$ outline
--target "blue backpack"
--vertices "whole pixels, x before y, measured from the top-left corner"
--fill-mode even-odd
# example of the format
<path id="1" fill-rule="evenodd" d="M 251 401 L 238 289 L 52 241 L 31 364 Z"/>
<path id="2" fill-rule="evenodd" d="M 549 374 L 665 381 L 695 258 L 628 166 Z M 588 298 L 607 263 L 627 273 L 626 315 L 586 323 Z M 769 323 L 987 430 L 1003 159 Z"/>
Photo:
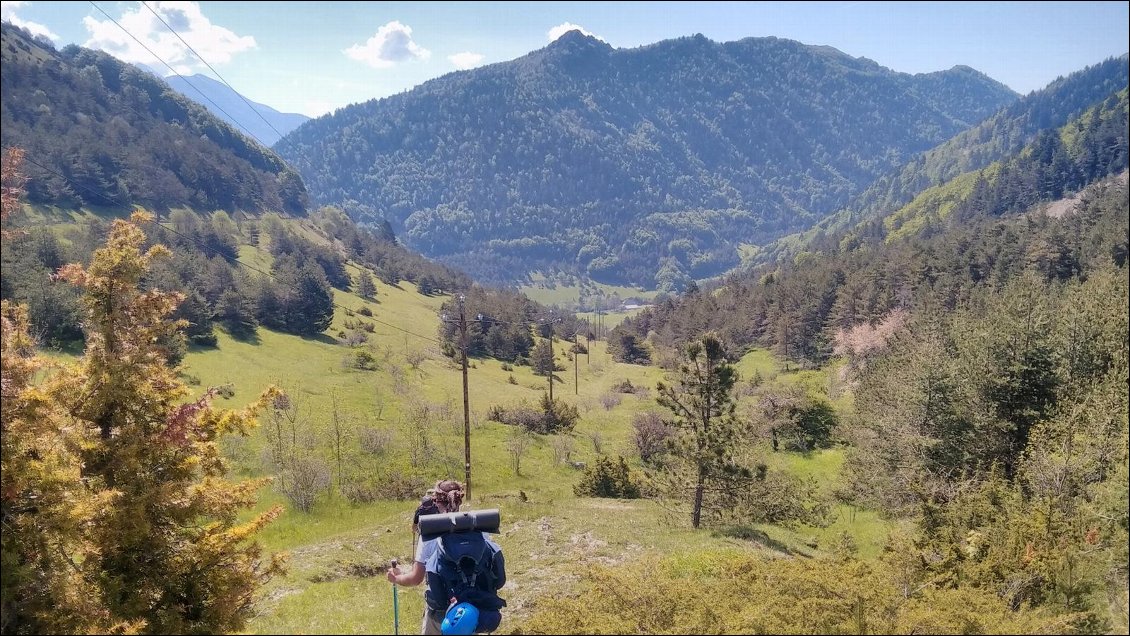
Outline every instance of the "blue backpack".
<path id="1" fill-rule="evenodd" d="M 506 580 L 504 560 L 501 550 L 478 531 L 445 533 L 439 537 L 436 553 L 433 557 L 436 566 L 427 572 L 428 589 L 425 596 L 429 609 L 446 611 L 454 598 L 456 603 L 469 603 L 478 609 L 480 615 L 476 632 L 490 632 L 497 628 L 501 620 L 501 609 L 507 602 L 498 596 L 497 591 L 505 585 Z"/>

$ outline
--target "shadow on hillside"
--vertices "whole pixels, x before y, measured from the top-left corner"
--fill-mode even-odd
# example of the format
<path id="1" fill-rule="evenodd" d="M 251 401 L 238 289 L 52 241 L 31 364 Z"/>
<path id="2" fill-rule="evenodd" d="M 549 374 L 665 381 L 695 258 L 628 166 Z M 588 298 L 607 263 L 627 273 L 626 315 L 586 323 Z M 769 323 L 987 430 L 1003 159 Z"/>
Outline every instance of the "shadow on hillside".
<path id="1" fill-rule="evenodd" d="M 259 345 L 261 342 L 257 331 L 249 334 L 243 335 L 230 334 L 233 339 L 241 343 L 253 345 Z"/>
<path id="2" fill-rule="evenodd" d="M 312 335 L 305 335 L 301 336 L 302 340 L 311 341 L 334 345 L 338 344 L 338 341 L 334 338 L 325 334 L 316 334 Z"/>
<path id="3" fill-rule="evenodd" d="M 768 536 L 764 531 L 748 526 L 734 526 L 715 531 L 716 536 L 726 537 L 753 542 L 786 555 L 807 557 L 812 555 L 797 551 L 785 544 Z"/>
<path id="4" fill-rule="evenodd" d="M 258 334 L 258 330 L 251 332 L 233 332 L 223 327 L 217 325 L 217 330 L 221 331 L 229 336 L 234 340 L 241 343 L 253 345 L 259 345 L 261 341 Z M 211 350 L 216 350 L 218 346 L 206 346 L 190 344 L 188 348 L 189 352 L 199 352 Z"/>

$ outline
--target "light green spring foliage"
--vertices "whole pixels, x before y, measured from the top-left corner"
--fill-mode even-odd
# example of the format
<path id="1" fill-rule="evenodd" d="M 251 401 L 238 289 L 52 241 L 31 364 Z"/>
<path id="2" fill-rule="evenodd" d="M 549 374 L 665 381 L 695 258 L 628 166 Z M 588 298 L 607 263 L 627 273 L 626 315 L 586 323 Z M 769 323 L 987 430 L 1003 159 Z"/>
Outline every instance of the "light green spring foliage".
<path id="1" fill-rule="evenodd" d="M 517 633 L 540 634 L 779 634 L 954 633 L 1013 634 L 1058 633 L 1071 626 L 1069 619 L 1026 609 L 1013 612 L 990 591 L 972 588 L 946 589 L 929 586 L 907 590 L 898 576 L 899 570 L 882 562 L 865 563 L 854 559 L 768 559 L 737 550 L 719 550 L 650 558 L 619 569 L 595 565 L 579 574 L 584 581 L 577 593 L 540 600 L 531 618 L 515 628 Z"/>
<path id="2" fill-rule="evenodd" d="M 882 220 L 889 233 L 886 240 L 890 243 L 916 234 L 924 228 L 945 220 L 957 205 L 972 193 L 974 184 L 979 178 L 995 179 L 1000 169 L 998 164 L 993 164 L 982 171 L 965 173 L 941 185 L 925 189 L 909 203 Z"/>
<path id="3" fill-rule="evenodd" d="M 919 514 L 919 533 L 911 549 L 925 564 L 920 581 L 941 586 L 973 586 L 995 592 L 1014 608 L 1029 604 L 1072 617 L 1077 630 L 1090 634 L 1126 628 L 1128 407 L 1128 283 L 1125 269 L 1106 266 L 1092 271 L 1084 282 L 1047 284 L 1026 276 L 978 299 L 979 305 L 948 320 L 915 325 L 886 359 L 873 366 L 858 392 L 861 417 L 871 425 L 860 429 L 846 467 L 853 493 L 876 507 Z"/>

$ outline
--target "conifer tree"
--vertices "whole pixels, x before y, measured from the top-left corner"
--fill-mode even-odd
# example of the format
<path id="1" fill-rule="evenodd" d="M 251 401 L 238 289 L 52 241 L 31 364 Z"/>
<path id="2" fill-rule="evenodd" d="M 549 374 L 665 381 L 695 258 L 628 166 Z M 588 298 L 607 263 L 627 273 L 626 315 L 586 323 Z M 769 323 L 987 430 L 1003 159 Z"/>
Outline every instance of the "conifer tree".
<path id="1" fill-rule="evenodd" d="M 377 290 L 371 274 L 368 270 L 362 270 L 359 276 L 357 287 L 358 293 L 362 298 L 371 299 L 375 297 Z"/>
<path id="2" fill-rule="evenodd" d="M 82 530 L 108 501 L 108 493 L 93 493 L 84 486 L 80 473 L 79 450 L 85 440 L 82 430 L 49 397 L 33 385 L 32 378 L 45 367 L 44 360 L 34 354 L 34 343 L 28 332 L 27 308 L 4 301 L 1 308 L 0 361 L 3 388 L 0 415 L 2 458 L 0 471 L 0 514 L 3 518 L 0 623 L 0 633 L 93 633 L 109 631 L 112 622 L 95 586 L 80 566 L 97 554 Z"/>
<path id="3" fill-rule="evenodd" d="M 689 344 L 685 351 L 685 361 L 680 367 L 675 384 L 657 383 L 659 404 L 671 410 L 675 416 L 673 423 L 678 431 L 672 453 L 690 469 L 690 483 L 694 484 L 693 494 L 692 525 L 696 529 L 700 526 L 706 490 L 717 485 L 725 490 L 725 482 L 731 479 L 749 478 L 750 474 L 737 466 L 733 457 L 738 431 L 734 402 L 731 392 L 737 377 L 735 370 L 725 360 L 721 341 L 714 334 L 707 334 L 700 341 Z"/>
<path id="4" fill-rule="evenodd" d="M 255 494 L 265 480 L 234 483 L 225 480 L 226 467 L 216 440 L 230 432 L 246 433 L 254 423 L 254 416 L 277 391 L 270 389 L 254 404 L 242 411 L 218 410 L 211 405 L 212 391 L 186 403 L 189 391 L 166 364 L 159 343 L 174 336 L 184 324 L 169 319 L 180 295 L 140 288 L 151 261 L 168 253 L 161 245 L 142 253 L 144 235 L 135 223 L 152 218 L 139 212 L 132 223 L 115 220 L 106 246 L 96 251 L 89 269 L 69 264 L 59 274 L 85 290 L 87 346 L 83 359 L 55 376 L 47 389 L 49 395 L 98 439 L 83 448 L 84 476 L 92 490 L 106 496 L 109 502 L 94 514 L 88 536 L 97 552 L 83 563 L 88 578 L 100 587 L 102 600 L 114 618 L 139 624 L 146 633 L 215 633 L 241 630 L 252 608 L 254 592 L 264 580 L 282 568 L 278 556 L 265 563 L 253 535 L 282 511 L 277 506 L 244 523 L 236 522 L 239 512 L 255 503 Z"/>
<path id="5" fill-rule="evenodd" d="M 28 308 L 5 300 L 0 305 L 0 507 L 0 633 L 92 633 L 129 630 L 129 625 L 116 625 L 101 602 L 96 586 L 84 574 L 81 565 L 94 555 L 94 548 L 82 531 L 107 500 L 106 495 L 92 492 L 83 485 L 79 452 L 86 440 L 72 418 L 35 385 L 34 378 L 46 368 L 47 362 L 35 353 L 36 341 L 30 336 Z M 0 221 L 6 221 L 18 205 L 24 181 L 22 170 L 23 150 L 11 147 L 3 155 Z M 21 235 L 4 230 L 0 234 L 5 244 Z"/>

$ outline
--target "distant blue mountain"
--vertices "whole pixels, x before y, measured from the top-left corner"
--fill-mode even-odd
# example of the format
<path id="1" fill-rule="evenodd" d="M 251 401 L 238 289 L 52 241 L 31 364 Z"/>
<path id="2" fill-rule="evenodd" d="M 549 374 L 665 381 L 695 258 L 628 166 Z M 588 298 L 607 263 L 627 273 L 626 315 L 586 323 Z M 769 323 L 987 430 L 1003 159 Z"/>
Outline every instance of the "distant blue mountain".
<path id="1" fill-rule="evenodd" d="M 172 76 L 164 79 L 170 86 L 190 99 L 204 106 L 216 116 L 229 123 L 242 133 L 249 133 L 267 146 L 273 146 L 280 138 L 310 119 L 304 115 L 296 113 L 282 113 L 268 106 L 244 99 L 225 84 L 204 75 L 191 75 L 186 77 Z M 252 112 L 249 102 L 256 112 Z"/>

